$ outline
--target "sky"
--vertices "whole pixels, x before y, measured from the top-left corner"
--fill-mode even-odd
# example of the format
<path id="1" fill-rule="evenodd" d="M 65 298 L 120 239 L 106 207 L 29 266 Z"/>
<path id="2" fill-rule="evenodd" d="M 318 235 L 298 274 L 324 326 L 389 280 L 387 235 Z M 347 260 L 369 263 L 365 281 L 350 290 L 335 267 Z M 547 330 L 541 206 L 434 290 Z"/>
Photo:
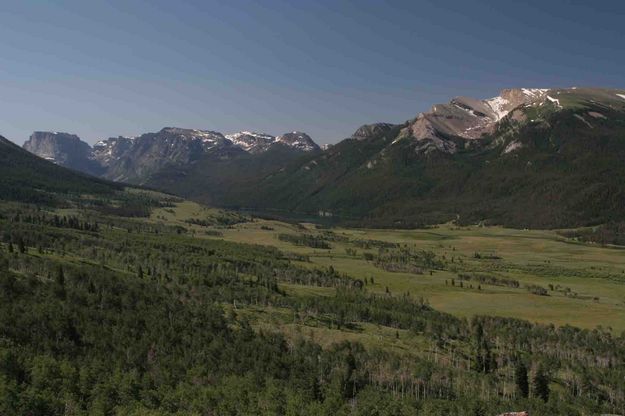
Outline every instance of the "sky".
<path id="1" fill-rule="evenodd" d="M 619 1 L 393 1 L 290 0 L 167 1 L 45 1 L 15 0 L 0 3 L 0 134 L 20 144 L 35 130 L 74 132 L 90 144 L 101 138 L 150 132 L 169 126 L 216 130 L 227 134 L 245 129 L 276 134 L 297 130 L 307 132 L 319 143 L 333 143 L 351 135 L 361 124 L 377 122 L 402 122 L 455 96 L 493 97 L 503 88 L 589 86 L 625 88 L 625 2 Z"/>

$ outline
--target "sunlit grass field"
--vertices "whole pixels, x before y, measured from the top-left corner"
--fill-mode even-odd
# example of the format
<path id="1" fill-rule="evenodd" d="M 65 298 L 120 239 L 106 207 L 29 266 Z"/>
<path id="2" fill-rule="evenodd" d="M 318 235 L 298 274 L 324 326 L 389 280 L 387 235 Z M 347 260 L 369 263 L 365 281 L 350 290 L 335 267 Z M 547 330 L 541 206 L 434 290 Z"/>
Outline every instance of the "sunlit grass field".
<path id="1" fill-rule="evenodd" d="M 500 227 L 459 227 L 448 223 L 426 230 L 388 230 L 335 228 L 330 230 L 343 241 L 330 241 L 331 249 L 316 249 L 283 241 L 277 237 L 281 233 L 297 235 L 303 233 L 317 235 L 324 232 L 309 224 L 298 225 L 259 219 L 227 226 L 219 225 L 206 227 L 187 223 L 188 219 L 227 215 L 222 211 L 206 208 L 194 203 L 186 201 L 173 208 L 160 208 L 153 213 L 151 220 L 182 225 L 204 238 L 221 238 L 230 241 L 274 246 L 286 253 L 294 253 L 308 257 L 309 262 L 299 262 L 304 267 L 330 267 L 356 278 L 374 280 L 374 284 L 367 284 L 367 290 L 397 294 L 409 293 L 413 297 L 424 297 L 434 308 L 462 317 L 484 314 L 518 318 L 536 322 L 592 328 L 599 326 L 610 328 L 617 333 L 625 330 L 625 249 L 584 244 L 565 239 L 554 231 L 505 229 Z M 363 251 L 376 253 L 377 249 L 364 250 L 354 245 L 354 240 L 378 240 L 408 245 L 416 250 L 430 250 L 446 261 L 446 266 L 441 270 L 418 274 L 384 271 L 363 258 Z M 464 272 L 494 275 L 498 277 L 518 280 L 523 286 L 514 288 L 467 282 L 460 288 L 457 275 Z M 307 295 L 331 295 L 334 289 L 302 286 L 292 286 L 285 289 Z M 550 288 L 547 296 L 540 296 L 529 292 L 524 286 L 530 284 Z M 222 236 L 205 235 L 208 229 L 218 231 Z"/>

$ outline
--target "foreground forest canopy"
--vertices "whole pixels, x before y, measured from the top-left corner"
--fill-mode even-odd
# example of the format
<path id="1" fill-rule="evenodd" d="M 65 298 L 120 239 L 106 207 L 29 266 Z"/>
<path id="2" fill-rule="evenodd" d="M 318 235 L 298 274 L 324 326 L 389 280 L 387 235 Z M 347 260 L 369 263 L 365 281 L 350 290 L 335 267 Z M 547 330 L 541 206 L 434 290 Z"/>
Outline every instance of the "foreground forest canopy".
<path id="1" fill-rule="evenodd" d="M 609 248 L 589 247 L 558 235 L 517 237 L 519 241 L 534 240 L 576 248 L 613 262 L 609 268 L 582 267 L 566 270 L 553 263 L 523 267 L 505 250 L 468 251 L 460 237 L 479 241 L 473 231 L 452 226 L 421 235 L 318 228 L 314 226 L 263 220 L 201 206 L 155 192 L 111 189 L 99 195 L 56 194 L 55 203 L 3 201 L 0 206 L 0 414 L 59 415 L 171 415 L 175 414 L 220 415 L 492 415 L 511 410 L 526 410 L 535 415 L 625 413 L 625 336 L 619 333 L 625 326 L 608 313 L 622 312 L 620 265 Z M 443 311 L 464 298 L 511 299 L 551 311 L 542 323 L 505 317 L 505 307 L 482 315 L 478 301 L 462 310 Z M 567 322 L 561 308 L 583 308 L 604 320 Z M 506 230 L 481 230 L 494 238 Z"/>

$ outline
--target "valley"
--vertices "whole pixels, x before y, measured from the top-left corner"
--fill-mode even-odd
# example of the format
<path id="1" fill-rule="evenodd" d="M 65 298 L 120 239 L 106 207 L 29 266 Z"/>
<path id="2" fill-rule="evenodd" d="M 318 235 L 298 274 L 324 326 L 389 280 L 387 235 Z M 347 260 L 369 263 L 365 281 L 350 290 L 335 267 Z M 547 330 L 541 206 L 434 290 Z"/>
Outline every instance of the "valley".
<path id="1" fill-rule="evenodd" d="M 422 230 L 388 230 L 335 228 L 329 229 L 316 227 L 312 224 L 299 225 L 269 220 L 256 219 L 252 222 L 204 227 L 199 225 L 190 226 L 199 237 L 276 247 L 282 251 L 306 257 L 308 262 L 295 262 L 304 267 L 331 267 L 355 278 L 374 279 L 374 283 L 367 286 L 368 290 L 384 294 L 387 287 L 394 294 L 409 293 L 413 296 L 426 298 L 434 308 L 461 317 L 470 318 L 474 315 L 492 315 L 514 317 L 545 324 L 568 325 L 592 329 L 599 325 L 618 334 L 625 331 L 625 253 L 623 247 L 606 247 L 578 242 L 564 237 L 555 231 L 517 230 L 497 227 L 461 226 L 445 224 Z M 418 274 L 386 271 L 364 258 L 365 253 L 377 256 L 379 248 L 375 246 L 377 241 L 409 247 L 413 252 L 428 251 L 441 260 L 441 264 Z M 173 212 L 162 209 L 156 209 L 151 218 L 159 223 L 189 226 L 189 220 L 207 215 L 200 205 L 188 201 L 177 205 Z M 329 249 L 313 248 L 280 240 L 279 236 L 284 233 L 295 236 L 311 235 L 328 242 Z M 474 279 L 464 281 L 457 276 L 464 274 L 519 281 L 518 287 L 484 283 Z M 535 295 L 527 290 L 528 285 L 536 285 L 548 289 L 547 296 Z M 317 288 L 316 293 L 320 294 L 333 292 L 328 288 Z M 293 285 L 291 291 L 309 290 Z M 371 247 L 363 248 L 363 242 L 371 241 Z M 222 234 L 214 237 L 208 230 Z"/>
<path id="2" fill-rule="evenodd" d="M 279 221 L 245 212 L 213 207 L 175 195 L 91 177 L 39 158 L 0 138 L 3 177 L 0 186 L 0 414 L 129 414 L 205 414 L 206 408 L 220 415 L 260 414 L 277 415 L 334 415 L 338 414 L 421 415 L 499 414 L 514 409 L 525 409 L 535 415 L 617 413 L 625 409 L 624 373 L 625 351 L 625 258 L 619 221 L 575 229 L 518 229 L 456 220 L 408 228 L 368 228 L 349 226 L 330 217 L 324 222 Z"/>
<path id="3" fill-rule="evenodd" d="M 56 191 L 53 204 L 6 200 L 0 203 L 0 297 L 0 410 L 5 413 L 56 414 L 71 408 L 71 414 L 201 414 L 203 409 L 215 409 L 220 416 L 247 413 L 329 415 L 353 410 L 365 414 L 464 414 L 468 410 L 492 415 L 514 408 L 528 409 L 536 415 L 579 411 L 619 411 L 625 404 L 621 387 L 625 298 L 622 249 L 569 240 L 556 232 L 444 224 L 416 230 L 364 229 L 281 222 L 205 206 L 164 193 L 103 183 L 102 195 Z M 522 389 L 521 375 L 530 379 L 531 394 Z M 547 376 L 547 388 L 532 380 Z M 63 169 L 43 161 L 51 171 Z"/>
<path id="4" fill-rule="evenodd" d="M 398 1 L 34 1 L 4 2 L 0 15 L 2 100 L 0 104 L 0 416 L 625 416 L 625 57 L 623 53 L 625 2 L 539 1 L 534 2 Z"/>
<path id="5" fill-rule="evenodd" d="M 212 206 L 318 219 L 331 219 L 334 224 L 362 228 L 417 228 L 454 221 L 464 225 L 476 224 L 497 225 L 511 228 L 554 229 L 593 226 L 612 221 L 621 221 L 625 214 L 625 197 L 623 193 L 625 146 L 622 138 L 625 134 L 625 91 L 620 89 L 572 88 L 515 88 L 502 90 L 498 96 L 486 99 L 456 97 L 444 104 L 438 104 L 402 123 L 374 123 L 361 126 L 348 137 L 322 149 L 306 133 L 294 132 L 276 136 L 246 131 L 227 135 L 211 130 L 167 127 L 132 138 L 116 137 L 100 140 L 92 148 L 73 134 L 36 131 L 24 145 L 25 149 L 60 165 L 119 182 L 147 186 Z"/>
<path id="6" fill-rule="evenodd" d="M 248 132 L 226 135 L 210 130 L 167 128 L 133 138 L 120 137 L 103 140 L 91 147 L 72 134 L 36 131 L 23 149 L 0 137 L 0 355 L 0 414 L 142 415 L 146 414 L 389 415 L 487 415 L 522 408 L 535 415 L 619 413 L 625 411 L 625 273 L 622 168 L 625 103 L 613 89 L 510 89 L 487 101 L 458 97 L 402 124 L 379 123 L 360 127 L 351 137 L 323 150 L 299 131 L 277 136 Z"/>

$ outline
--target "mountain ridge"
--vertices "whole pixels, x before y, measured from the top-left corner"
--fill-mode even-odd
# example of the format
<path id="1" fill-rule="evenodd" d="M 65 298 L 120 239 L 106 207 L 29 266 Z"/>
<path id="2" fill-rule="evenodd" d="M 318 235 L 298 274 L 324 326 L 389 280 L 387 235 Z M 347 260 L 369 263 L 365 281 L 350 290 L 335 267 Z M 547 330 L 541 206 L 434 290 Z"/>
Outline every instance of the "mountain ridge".
<path id="1" fill-rule="evenodd" d="M 438 104 L 401 124 L 377 123 L 362 125 L 349 137 L 322 150 L 317 146 L 307 151 L 307 136 L 296 132 L 277 137 L 248 131 L 226 136 L 214 132 L 183 129 L 176 134 L 201 134 L 201 138 L 170 141 L 155 139 L 160 134 L 171 133 L 168 129 L 134 138 L 118 138 L 115 143 L 131 144 L 135 152 L 126 153 L 104 177 L 146 185 L 202 202 L 229 208 L 303 214 L 310 218 L 320 215 L 362 226 L 391 227 L 412 227 L 455 220 L 460 223 L 482 222 L 524 228 L 553 228 L 597 224 L 625 215 L 625 196 L 619 181 L 625 174 L 621 161 L 625 158 L 625 89 L 575 88 L 523 88 L 502 90 L 499 96 L 483 100 L 457 96 L 445 104 Z M 150 154 L 151 146 L 137 144 L 155 141 L 166 148 Z M 193 146 L 207 149 L 201 152 L 190 151 Z M 113 147 L 102 154 L 113 154 Z"/>
<path id="2" fill-rule="evenodd" d="M 461 101 L 475 111 L 478 104 L 454 99 L 447 105 L 434 105 L 429 114 L 422 113 L 404 123 L 381 129 L 364 138 L 355 133 L 322 153 L 262 180 L 253 189 L 238 190 L 238 196 L 222 201 L 225 207 L 251 207 L 261 210 L 279 209 L 283 212 L 304 212 L 312 216 L 322 212 L 335 218 L 356 219 L 352 224 L 362 226 L 411 227 L 454 220 L 464 223 L 483 222 L 525 228 L 552 228 L 596 224 L 624 215 L 625 198 L 618 179 L 625 175 L 620 162 L 625 154 L 625 91 L 609 89 L 572 88 L 564 89 L 539 90 L 528 98 L 519 97 L 523 90 L 506 90 L 520 101 L 512 103 L 499 114 L 473 114 L 455 105 Z M 473 127 L 483 130 L 480 135 L 462 133 Z M 202 198 L 201 192 L 191 197 Z"/>
<path id="3" fill-rule="evenodd" d="M 171 165 L 189 165 L 207 154 L 218 150 L 222 157 L 235 157 L 244 153 L 257 154 L 263 153 L 275 146 L 284 146 L 296 152 L 308 152 L 320 150 L 319 146 L 305 133 L 295 132 L 277 136 L 245 131 L 228 135 L 216 131 L 170 127 L 166 127 L 155 133 L 147 133 L 134 137 L 121 136 L 98 140 L 92 147 L 73 134 L 53 132 L 35 132 L 22 146 L 33 153 L 63 166 L 116 181 L 140 184 L 145 182 L 149 176 Z"/>

